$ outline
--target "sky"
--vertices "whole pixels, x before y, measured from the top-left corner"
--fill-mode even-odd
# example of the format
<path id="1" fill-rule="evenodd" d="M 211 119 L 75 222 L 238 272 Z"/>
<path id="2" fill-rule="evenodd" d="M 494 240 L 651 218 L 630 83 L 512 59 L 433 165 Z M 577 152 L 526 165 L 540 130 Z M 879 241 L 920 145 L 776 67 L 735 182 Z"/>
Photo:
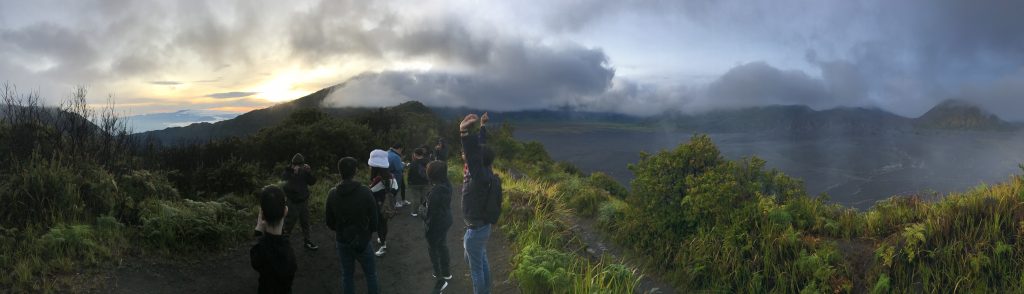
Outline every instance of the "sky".
<path id="1" fill-rule="evenodd" d="M 843 107 L 873 107 L 916 118 L 943 100 L 958 99 L 972 102 L 1006 119 L 1024 121 L 1024 1 L 870 0 L 859 1 L 737 0 L 657 1 L 400 1 L 135 1 L 123 0 L 41 1 L 0 1 L 0 81 L 16 86 L 21 93 L 37 93 L 50 105 L 68 97 L 76 85 L 85 87 L 93 104 L 114 100 L 119 110 L 128 115 L 195 110 L 239 112 L 269 106 L 336 85 L 324 106 L 387 106 L 414 99 L 432 106 L 462 106 L 498 110 L 561 108 L 649 115 L 670 111 L 691 112 L 769 105 L 804 104 L 816 109 Z"/>

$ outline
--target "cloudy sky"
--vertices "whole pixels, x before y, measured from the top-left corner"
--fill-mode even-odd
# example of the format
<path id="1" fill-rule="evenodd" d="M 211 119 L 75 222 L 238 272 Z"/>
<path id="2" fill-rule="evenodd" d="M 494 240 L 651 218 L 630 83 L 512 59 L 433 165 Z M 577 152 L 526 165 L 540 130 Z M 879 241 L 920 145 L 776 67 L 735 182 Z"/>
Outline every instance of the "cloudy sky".
<path id="1" fill-rule="evenodd" d="M 845 106 L 877 107 L 914 118 L 942 100 L 953 98 L 972 101 L 1006 118 L 1024 121 L 1024 1 L 868 0 L 864 1 L 732 0 L 665 1 L 242 1 L 42 1 L 0 1 L 0 80 L 16 85 L 21 92 L 37 92 L 51 104 L 65 98 L 75 85 L 87 86 L 92 102 L 102 103 L 111 95 L 122 110 L 130 114 L 177 111 L 181 109 L 243 111 L 297 98 L 322 88 L 344 83 L 332 93 L 327 105 L 389 105 L 408 100 L 420 100 L 430 105 L 466 106 L 499 110 L 563 107 L 644 115 L 670 110 L 690 111 L 778 104 L 805 104 L 817 109 Z"/>

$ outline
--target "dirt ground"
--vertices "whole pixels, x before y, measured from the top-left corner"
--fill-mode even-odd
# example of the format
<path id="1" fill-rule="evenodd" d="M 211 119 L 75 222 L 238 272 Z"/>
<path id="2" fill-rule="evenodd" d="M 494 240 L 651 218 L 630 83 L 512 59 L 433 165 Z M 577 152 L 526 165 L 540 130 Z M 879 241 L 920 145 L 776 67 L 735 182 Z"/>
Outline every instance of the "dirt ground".
<path id="1" fill-rule="evenodd" d="M 139 260 L 126 262 L 124 266 L 118 268 L 109 280 L 107 292 L 118 293 L 255 293 L 257 289 L 257 273 L 250 267 L 248 252 L 251 242 L 239 245 L 224 252 L 190 264 L 163 264 Z M 432 269 L 428 256 L 422 220 L 411 216 L 407 207 L 390 221 L 388 254 L 377 259 L 377 268 L 382 293 L 430 293 L 435 281 L 432 277 Z M 341 293 L 340 265 L 334 242 L 334 233 L 322 223 L 314 223 L 312 227 L 312 240 L 321 246 L 318 251 L 307 251 L 301 247 L 301 238 L 293 238 L 291 242 L 296 254 L 298 267 L 293 286 L 293 293 Z M 463 256 L 462 238 L 465 231 L 461 224 L 461 196 L 454 192 L 452 203 L 455 223 L 448 234 L 448 244 L 451 255 L 451 269 L 454 277 L 445 293 L 473 293 L 467 265 Z M 496 229 L 488 242 L 488 252 L 494 284 L 493 293 L 519 293 L 517 286 L 509 280 L 511 254 L 505 235 Z M 358 264 L 355 274 L 357 293 L 365 293 L 365 280 Z"/>

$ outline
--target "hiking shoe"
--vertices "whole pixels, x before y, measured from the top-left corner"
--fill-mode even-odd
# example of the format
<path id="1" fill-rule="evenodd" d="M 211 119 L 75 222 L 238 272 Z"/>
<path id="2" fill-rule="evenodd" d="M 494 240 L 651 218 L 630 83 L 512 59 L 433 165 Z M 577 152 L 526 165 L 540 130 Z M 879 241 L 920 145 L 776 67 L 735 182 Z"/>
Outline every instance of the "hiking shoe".
<path id="1" fill-rule="evenodd" d="M 386 247 L 387 249 L 386 243 L 378 249 L 375 253 L 375 256 L 380 257 L 384 256 L 386 253 Z"/>
<path id="2" fill-rule="evenodd" d="M 449 283 L 445 280 L 438 280 L 435 284 L 433 293 L 441 293 L 447 288 L 448 284 Z"/>
<path id="3" fill-rule="evenodd" d="M 304 245 L 304 246 L 307 250 L 314 251 L 315 251 L 319 249 L 319 246 L 308 240 L 305 240 Z"/>

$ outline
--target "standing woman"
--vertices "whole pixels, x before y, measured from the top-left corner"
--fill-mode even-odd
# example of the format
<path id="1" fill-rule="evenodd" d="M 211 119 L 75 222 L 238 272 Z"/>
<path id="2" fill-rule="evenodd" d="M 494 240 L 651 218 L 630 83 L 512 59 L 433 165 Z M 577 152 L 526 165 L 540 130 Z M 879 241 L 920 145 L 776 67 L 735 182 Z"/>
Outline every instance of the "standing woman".
<path id="1" fill-rule="evenodd" d="M 395 195 L 398 189 L 398 183 L 388 169 L 389 164 L 388 159 L 388 152 L 378 149 L 371 152 L 368 164 L 371 167 L 369 188 L 372 192 L 378 208 L 378 242 L 380 246 L 375 255 L 379 257 L 383 256 L 386 252 L 387 244 L 388 220 L 395 215 L 396 211 L 395 204 Z"/>
<path id="2" fill-rule="evenodd" d="M 452 188 L 447 176 L 447 166 L 445 162 L 439 161 L 432 161 L 427 166 L 427 175 L 432 186 L 427 196 L 426 219 L 426 240 L 428 244 L 428 252 L 433 267 L 433 271 L 436 282 L 433 293 L 439 293 L 447 287 L 448 280 L 452 278 L 449 267 L 450 259 L 447 243 L 447 234 L 452 224 L 451 200 Z"/>

